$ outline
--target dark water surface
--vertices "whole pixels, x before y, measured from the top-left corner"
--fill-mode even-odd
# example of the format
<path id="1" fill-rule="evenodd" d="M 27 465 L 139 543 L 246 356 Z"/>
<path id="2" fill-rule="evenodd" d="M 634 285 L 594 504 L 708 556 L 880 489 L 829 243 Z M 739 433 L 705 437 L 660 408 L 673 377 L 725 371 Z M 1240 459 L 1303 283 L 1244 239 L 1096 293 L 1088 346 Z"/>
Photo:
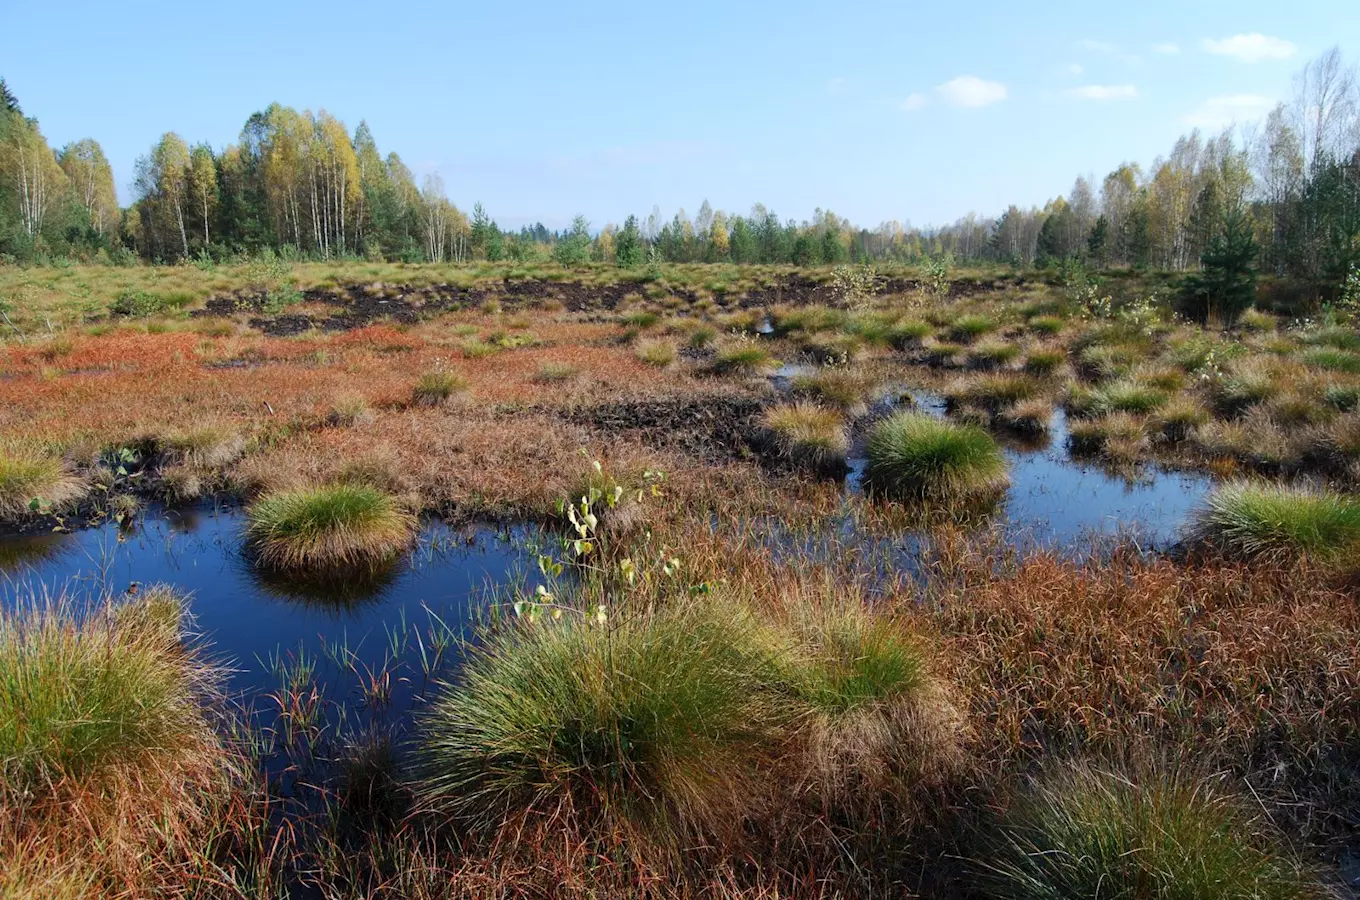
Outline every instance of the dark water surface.
<path id="1" fill-rule="evenodd" d="M 286 672 L 310 669 L 326 695 L 329 720 L 339 712 L 380 705 L 383 716 L 405 716 L 429 672 L 445 670 L 458 648 L 450 638 L 465 634 L 472 623 L 491 609 L 496 588 L 535 583 L 538 535 L 534 529 L 482 526 L 456 530 L 435 522 L 426 525 L 413 551 L 381 577 L 321 586 L 285 581 L 260 574 L 242 554 L 245 520 L 240 508 L 201 506 L 178 510 L 153 510 L 129 533 L 111 524 L 66 534 L 0 539 L 0 602 L 11 604 L 20 593 L 94 599 L 165 582 L 191 594 L 193 622 L 214 657 L 231 667 L 226 689 L 255 707 L 284 684 Z M 363 690 L 388 672 L 381 704 Z"/>

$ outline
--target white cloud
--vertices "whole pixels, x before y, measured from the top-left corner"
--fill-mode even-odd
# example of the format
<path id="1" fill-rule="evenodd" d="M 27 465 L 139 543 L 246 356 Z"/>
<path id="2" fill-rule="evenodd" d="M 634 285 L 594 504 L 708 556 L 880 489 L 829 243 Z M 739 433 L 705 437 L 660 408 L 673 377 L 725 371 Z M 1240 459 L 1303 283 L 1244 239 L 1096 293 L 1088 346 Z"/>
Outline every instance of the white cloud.
<path id="1" fill-rule="evenodd" d="M 901 109 L 908 112 L 914 112 L 923 109 L 929 105 L 930 101 L 929 97 L 921 93 L 911 93 L 901 105 Z"/>
<path id="2" fill-rule="evenodd" d="M 1237 94 L 1210 98 L 1194 110 L 1183 117 L 1183 122 L 1194 127 L 1212 130 L 1226 127 L 1235 123 L 1258 118 L 1269 112 L 1275 106 L 1275 101 L 1268 97 L 1251 94 Z"/>
<path id="3" fill-rule="evenodd" d="M 1005 100 L 1008 95 L 1008 88 L 999 82 L 989 81 L 969 75 L 958 77 L 936 87 L 935 91 L 942 101 L 953 106 L 965 108 L 981 108 Z"/>
<path id="4" fill-rule="evenodd" d="M 1158 55 L 1177 55 L 1181 53 L 1181 48 L 1177 43 L 1171 42 L 1163 42 L 1155 44 L 1151 47 L 1151 52 Z"/>
<path id="5" fill-rule="evenodd" d="M 1296 46 L 1290 41 L 1257 33 L 1237 35 L 1219 40 L 1207 39 L 1203 41 L 1203 48 L 1211 54 L 1229 56 L 1248 63 L 1253 63 L 1265 60 L 1279 60 L 1291 58 L 1296 52 Z"/>
<path id="6" fill-rule="evenodd" d="M 1138 96 L 1138 91 L 1135 85 L 1119 85 L 1115 86 L 1097 85 L 1087 85 L 1065 91 L 1069 96 L 1080 100 L 1103 101 L 1134 98 Z"/>

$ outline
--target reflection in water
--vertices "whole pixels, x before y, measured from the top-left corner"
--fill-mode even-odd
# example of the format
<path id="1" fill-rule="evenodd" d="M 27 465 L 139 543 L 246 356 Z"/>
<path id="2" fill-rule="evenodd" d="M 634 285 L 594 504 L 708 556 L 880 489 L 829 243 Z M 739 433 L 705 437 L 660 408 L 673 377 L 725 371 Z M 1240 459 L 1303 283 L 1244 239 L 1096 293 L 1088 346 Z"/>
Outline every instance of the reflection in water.
<path id="1" fill-rule="evenodd" d="M 65 592 L 77 600 L 94 600 L 104 593 L 120 594 L 134 584 L 166 583 L 191 594 L 190 608 L 197 630 L 210 645 L 212 655 L 231 667 L 227 687 L 234 695 L 259 703 L 280 688 L 277 660 L 307 661 L 335 708 L 371 704 L 363 685 L 363 673 L 398 670 L 385 711 L 398 718 L 406 715 L 431 662 L 431 634 L 437 623 L 442 636 L 462 634 L 477 620 L 492 591 L 528 585 L 535 560 L 532 529 L 481 527 L 455 532 L 436 522 L 425 527 L 414 550 L 400 563 L 374 576 L 314 583 L 257 571 L 242 552 L 245 521 L 240 509 L 203 506 L 148 512 L 137 531 L 121 532 L 112 523 L 66 535 L 0 539 L 0 559 L 8 560 L 0 584 L 0 604 L 11 603 L 22 591 Z"/>

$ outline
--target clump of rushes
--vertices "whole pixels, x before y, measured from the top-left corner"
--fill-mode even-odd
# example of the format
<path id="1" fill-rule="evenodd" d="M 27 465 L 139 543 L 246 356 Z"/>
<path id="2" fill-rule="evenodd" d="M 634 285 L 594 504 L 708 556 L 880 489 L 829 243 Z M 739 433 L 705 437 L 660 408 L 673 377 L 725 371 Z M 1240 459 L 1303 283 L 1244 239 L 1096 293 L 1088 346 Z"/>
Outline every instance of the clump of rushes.
<path id="1" fill-rule="evenodd" d="M 1214 405 L 1225 415 L 1236 415 L 1275 396 L 1281 388 L 1280 380 L 1270 368 L 1256 359 L 1237 361 L 1229 370 L 1221 375 L 1213 385 L 1212 392 Z"/>
<path id="2" fill-rule="evenodd" d="M 954 320 L 950 327 L 949 332 L 952 339 L 964 343 L 969 343 L 984 335 L 996 330 L 998 326 L 995 320 L 987 316 L 979 314 L 965 314 Z"/>
<path id="3" fill-rule="evenodd" d="M 695 327 L 688 337 L 687 342 L 688 346 L 694 349 L 702 349 L 711 345 L 717 339 L 717 330 L 710 325 L 702 324 Z"/>
<path id="4" fill-rule="evenodd" d="M 99 607 L 80 616 L 71 603 L 24 598 L 0 611 L 0 814 L 7 824 L 0 831 L 0 850 L 8 864 L 34 848 L 50 849 L 92 880 L 114 879 L 129 895 L 156 896 L 180 893 L 157 889 L 161 881 L 174 878 L 174 860 L 201 849 L 201 829 L 221 823 L 221 810 L 238 785 L 239 761 L 226 746 L 206 709 L 217 697 L 220 673 L 181 639 L 182 598 L 164 589 L 153 589 L 135 600 Z M 20 891 L 12 896 L 50 896 Z"/>
<path id="5" fill-rule="evenodd" d="M 969 425 L 959 425 L 919 413 L 901 412 L 879 423 L 870 434 L 867 445 L 868 464 L 865 474 L 866 486 L 886 494 L 931 501 L 974 500 L 998 494 L 1009 485 L 1007 462 L 992 438 L 985 430 Z"/>
<path id="6" fill-rule="evenodd" d="M 1025 434 L 1042 434 L 1048 431 L 1051 423 L 1053 412 L 1052 404 L 1041 398 L 1037 398 L 1019 402 L 1000 410 L 997 415 L 997 422 L 1006 428 Z"/>
<path id="7" fill-rule="evenodd" d="M 811 781 L 823 800 L 846 810 L 857 797 L 880 796 L 885 789 L 901 799 L 953 769 L 960 760 L 961 717 L 943 687 L 931 673 L 926 646 L 899 621 L 871 613 L 855 600 L 796 604 L 789 618 L 787 647 L 779 656 L 785 688 L 794 699 L 796 708 L 804 711 L 806 755 L 793 777 Z"/>
<path id="8" fill-rule="evenodd" d="M 888 340 L 890 345 L 897 349 L 905 349 L 919 346 L 922 340 L 930 334 L 932 329 L 928 323 L 917 320 L 903 320 L 894 324 L 889 331 Z"/>
<path id="9" fill-rule="evenodd" d="M 1323 398 L 1326 404 L 1342 412 L 1350 412 L 1360 407 L 1360 384 L 1332 384 L 1325 388 Z"/>
<path id="10" fill-rule="evenodd" d="M 864 415 L 867 411 L 867 398 L 873 387 L 873 382 L 864 376 L 844 369 L 828 368 L 809 375 L 795 377 L 791 383 L 792 393 L 843 411 L 853 417 Z"/>
<path id="11" fill-rule="evenodd" d="M 979 344 L 972 348 L 968 354 L 969 365 L 976 369 L 989 370 L 1001 368 L 1010 365 L 1020 356 L 1020 349 L 1014 345 L 1001 341 L 988 341 Z"/>
<path id="12" fill-rule="evenodd" d="M 675 849 L 691 834 L 729 833 L 739 826 L 754 794 L 753 775 L 775 727 L 768 691 L 768 654 L 754 650 L 751 627 L 744 619 L 700 605 L 683 604 L 608 618 L 571 612 L 561 618 L 513 622 L 470 649 L 458 682 L 444 686 L 421 721 L 421 779 L 418 790 L 428 808 L 478 826 L 489 827 L 536 812 L 571 814 L 607 823 L 599 834 L 623 830 Z"/>
<path id="13" fill-rule="evenodd" d="M 1197 400 L 1179 397 L 1173 399 L 1159 409 L 1153 420 L 1157 429 L 1165 439 L 1174 443 L 1185 441 L 1210 420 L 1210 414 Z"/>
<path id="14" fill-rule="evenodd" d="M 580 374 L 580 368 L 569 363 L 549 361 L 541 364 L 534 378 L 535 382 L 544 384 L 561 383 L 571 380 Z"/>
<path id="15" fill-rule="evenodd" d="M 1360 505 L 1350 497 L 1321 489 L 1242 481 L 1223 485 L 1211 493 L 1195 516 L 1193 531 L 1198 538 L 1231 554 L 1248 557 L 1286 558 L 1304 556 L 1328 562 L 1353 558 L 1360 545 Z"/>
<path id="16" fill-rule="evenodd" d="M 1090 410 L 1098 414 L 1121 412 L 1136 414 L 1146 414 L 1161 408 L 1169 400 L 1167 392 L 1131 379 L 1120 379 L 1094 390 Z"/>
<path id="17" fill-rule="evenodd" d="M 660 315 L 654 312 L 645 310 L 639 310 L 627 313 L 621 317 L 621 321 L 627 328 L 641 330 L 649 329 L 656 326 L 660 321 Z"/>
<path id="18" fill-rule="evenodd" d="M 358 426 L 371 424 L 375 419 L 374 414 L 365 397 L 359 394 L 346 394 L 336 398 L 327 416 L 327 423 L 333 426 L 343 427 Z"/>
<path id="19" fill-rule="evenodd" d="M 926 347 L 924 351 L 926 362 L 933 366 L 949 366 L 954 364 L 958 356 L 964 352 L 965 348 L 959 344 L 936 342 Z"/>
<path id="20" fill-rule="evenodd" d="M 1093 379 L 1102 380 L 1126 375 L 1141 358 L 1141 352 L 1133 347 L 1119 345 L 1095 344 L 1084 348 L 1080 353 L 1078 367 L 1083 375 Z"/>
<path id="21" fill-rule="evenodd" d="M 158 448 L 167 461 L 192 467 L 213 468 L 227 465 L 239 458 L 245 451 L 245 441 L 235 430 L 223 425 L 211 424 L 169 433 L 158 440 Z"/>
<path id="22" fill-rule="evenodd" d="M 1303 354 L 1301 358 L 1302 362 L 1309 366 L 1330 371 L 1337 371 L 1354 374 L 1360 372 L 1360 353 L 1334 348 L 1323 347 L 1310 350 Z"/>
<path id="23" fill-rule="evenodd" d="M 1078 454 L 1101 454 L 1112 461 L 1132 462 L 1148 449 L 1147 429 L 1143 421 L 1125 413 L 1113 413 L 1071 422 L 1069 428 L 1069 446 L 1072 452 Z"/>
<path id="24" fill-rule="evenodd" d="M 413 404 L 421 406 L 438 406 L 468 388 L 466 379 L 454 372 L 440 370 L 423 374 L 412 391 Z"/>
<path id="25" fill-rule="evenodd" d="M 1320 900 L 1331 895 L 1296 860 L 1272 829 L 1218 782 L 1174 771 L 1129 775 L 1076 764 L 1042 778 L 1031 793 L 1009 810 L 985 857 L 977 862 L 983 896 L 1007 900 L 1085 900 L 1097 897 L 1142 898 L 1183 898 L 1189 900 Z"/>
<path id="26" fill-rule="evenodd" d="M 650 366 L 661 369 L 671 366 L 677 358 L 678 352 L 674 345 L 665 341 L 648 341 L 640 343 L 635 352 L 638 359 Z"/>
<path id="27" fill-rule="evenodd" d="M 371 486 L 354 483 L 302 488 L 266 495 L 249 506 L 247 536 L 263 565 L 276 570 L 320 571 L 361 568 L 376 569 L 393 560 L 409 545 L 415 530 L 415 518 L 396 498 Z"/>
<path id="28" fill-rule="evenodd" d="M 768 441 L 776 454 L 796 466 L 827 474 L 839 475 L 845 471 L 849 440 L 842 414 L 835 410 L 805 401 L 771 407 L 765 411 L 761 421 L 768 434 Z"/>
<path id="29" fill-rule="evenodd" d="M 1024 364 L 1025 371 L 1035 376 L 1049 376 L 1058 371 L 1066 361 L 1066 355 L 1063 351 L 1055 349 L 1039 349 L 1031 352 L 1027 357 Z"/>
<path id="30" fill-rule="evenodd" d="M 710 366 L 716 374 L 757 374 L 772 368 L 772 361 L 768 353 L 761 347 L 749 344 L 732 347 L 718 353 Z"/>
<path id="31" fill-rule="evenodd" d="M 1037 384 L 1026 376 L 1006 374 L 980 376 L 960 381 L 946 389 L 945 398 L 951 407 L 975 407 L 991 412 L 1036 397 L 1039 392 Z"/>
<path id="32" fill-rule="evenodd" d="M 1037 316 L 1029 320 L 1028 328 L 1036 334 L 1048 336 L 1055 335 L 1061 332 L 1065 326 L 1065 320 L 1056 316 Z"/>
<path id="33" fill-rule="evenodd" d="M 39 510 L 59 509 L 84 495 L 85 483 L 72 474 L 61 459 L 38 452 L 19 448 L 12 448 L 7 450 L 0 449 L 0 520 L 12 520 L 21 518 L 33 512 L 35 500 Z"/>

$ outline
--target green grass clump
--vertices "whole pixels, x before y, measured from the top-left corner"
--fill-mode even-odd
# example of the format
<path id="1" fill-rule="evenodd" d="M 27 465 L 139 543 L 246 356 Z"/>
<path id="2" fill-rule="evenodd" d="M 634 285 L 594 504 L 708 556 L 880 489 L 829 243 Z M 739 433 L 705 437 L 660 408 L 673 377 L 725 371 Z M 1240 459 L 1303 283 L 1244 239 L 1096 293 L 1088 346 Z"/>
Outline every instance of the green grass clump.
<path id="1" fill-rule="evenodd" d="M 1312 346 L 1323 346 L 1346 350 L 1360 350 L 1360 331 L 1340 325 L 1335 325 L 1316 328 L 1304 333 L 1299 338 L 1302 343 Z"/>
<path id="2" fill-rule="evenodd" d="M 836 368 L 827 368 L 810 375 L 798 376 L 792 380 L 791 387 L 794 394 L 846 412 L 851 415 L 861 415 L 867 411 L 867 399 L 873 387 L 872 380 L 853 372 Z"/>
<path id="3" fill-rule="evenodd" d="M 85 494 L 84 482 L 72 475 L 61 459 L 37 452 L 15 448 L 7 451 L 0 449 L 0 520 L 11 520 L 24 517 L 33 511 L 33 502 L 38 499 L 40 508 L 58 509 Z"/>
<path id="4" fill-rule="evenodd" d="M 977 345 L 968 352 L 968 363 L 975 368 L 985 370 L 997 369 L 1008 365 L 1016 360 L 1020 354 L 1020 347 L 1000 341 L 988 341 Z"/>
<path id="5" fill-rule="evenodd" d="M 1131 379 L 1121 379 L 1096 389 L 1093 393 L 1091 410 L 1098 414 L 1121 412 L 1137 414 L 1146 414 L 1154 411 L 1166 404 L 1169 398 L 1168 394 L 1164 391 Z"/>
<path id="6" fill-rule="evenodd" d="M 543 384 L 561 383 L 572 380 L 579 375 L 581 370 L 578 366 L 564 362 L 549 361 L 541 364 L 534 377 L 535 382 Z"/>
<path id="7" fill-rule="evenodd" d="M 809 402 L 797 402 L 772 407 L 765 411 L 761 421 L 769 434 L 770 443 L 777 454 L 797 466 L 824 472 L 841 472 L 845 467 L 849 443 L 842 412 Z"/>
<path id="8" fill-rule="evenodd" d="M 1213 404 L 1225 415 L 1236 415 L 1275 396 L 1282 388 L 1279 377 L 1270 367 L 1256 360 L 1239 360 L 1212 385 Z"/>
<path id="9" fill-rule="evenodd" d="M 979 314 L 965 314 L 954 320 L 949 329 L 950 336 L 953 340 L 965 343 L 971 342 L 984 335 L 996 330 L 998 326 L 995 320 L 987 316 Z"/>
<path id="10" fill-rule="evenodd" d="M 627 313 L 621 317 L 621 322 L 629 329 L 646 330 L 656 326 L 660 321 L 660 316 L 655 312 L 644 310 L 640 310 Z"/>
<path id="11" fill-rule="evenodd" d="M 207 424 L 191 428 L 174 431 L 161 437 L 157 442 L 158 449 L 168 461 L 194 467 L 214 468 L 229 464 L 241 456 L 245 449 L 245 442 L 235 430 L 223 425 Z"/>
<path id="12" fill-rule="evenodd" d="M 298 489 L 265 496 L 249 506 L 247 536 L 265 567 L 281 570 L 323 571 L 336 569 L 375 568 L 391 561 L 409 544 L 415 530 L 415 518 L 396 498 L 370 486 L 350 482 L 333 485 Z"/>
<path id="13" fill-rule="evenodd" d="M 917 320 L 903 320 L 896 323 L 891 327 L 888 339 L 891 346 L 899 350 L 919 346 L 922 340 L 931 333 L 932 327 L 929 323 Z"/>
<path id="14" fill-rule="evenodd" d="M 1210 421 L 1210 414 L 1199 402 L 1188 398 L 1175 398 L 1161 407 L 1152 421 L 1163 437 L 1174 443 L 1187 440 L 1196 430 Z"/>
<path id="15" fill-rule="evenodd" d="M 1352 374 L 1360 373 L 1360 353 L 1340 349 L 1325 347 L 1321 347 L 1307 351 L 1301 357 L 1301 361 L 1309 366 L 1330 371 L 1338 371 Z"/>
<path id="16" fill-rule="evenodd" d="M 1008 429 L 1025 434 L 1038 435 L 1047 432 L 1050 428 L 1053 412 L 1053 406 L 1046 399 L 1037 398 L 1019 402 L 1001 409 L 997 414 L 997 422 Z"/>
<path id="17" fill-rule="evenodd" d="M 763 348 L 753 345 L 739 345 L 718 353 L 711 365 L 713 372 L 720 374 L 755 374 L 772 368 L 772 361 L 769 355 Z"/>
<path id="18" fill-rule="evenodd" d="M 24 603 L 0 613 L 0 763 L 4 777 L 0 793 L 46 792 L 63 779 L 95 779 L 171 760 L 178 754 L 198 751 L 212 733 L 200 705 L 200 697 L 212 682 L 211 671 L 181 646 L 180 621 L 183 601 L 160 589 L 126 605 L 97 610 L 81 618 L 65 603 Z"/>
<path id="19" fill-rule="evenodd" d="M 467 380 L 456 373 L 448 371 L 436 371 L 423 374 L 411 392 L 414 405 L 427 406 L 436 406 L 445 402 L 455 395 L 467 389 Z"/>
<path id="20" fill-rule="evenodd" d="M 1324 392 L 1324 400 L 1326 404 L 1342 412 L 1350 412 L 1360 407 L 1360 385 L 1352 384 L 1346 385 L 1337 384 L 1327 386 Z"/>
<path id="21" fill-rule="evenodd" d="M 977 861 L 983 896 L 1005 900 L 1089 900 L 1096 897 L 1148 900 L 1319 900 L 1330 895 L 1296 861 L 1277 836 L 1246 805 L 1214 782 L 1177 773 L 1133 776 L 1076 766 L 1042 779 L 1033 792 L 1008 811 L 986 857 Z"/>
<path id="22" fill-rule="evenodd" d="M 718 334 L 717 329 L 709 325 L 702 324 L 695 327 L 691 332 L 687 340 L 687 345 L 693 349 L 702 349 L 711 345 L 717 338 Z"/>
<path id="23" fill-rule="evenodd" d="M 870 434 L 867 446 L 866 484 L 876 491 L 923 500 L 945 501 L 976 499 L 1001 492 L 1010 484 L 1006 461 L 992 437 L 980 428 L 943 421 L 924 414 L 901 412 L 878 424 Z"/>
<path id="24" fill-rule="evenodd" d="M 974 407 L 994 412 L 1000 408 L 1035 398 L 1039 393 L 1038 385 L 1026 375 L 995 374 L 973 377 L 953 385 L 946 390 L 945 396 L 951 407 Z"/>
<path id="25" fill-rule="evenodd" d="M 1066 361 L 1066 355 L 1062 350 L 1052 349 L 1039 349 L 1033 351 L 1027 356 L 1024 366 L 1025 371 L 1035 376 L 1049 376 L 1058 371 Z"/>
<path id="26" fill-rule="evenodd" d="M 1078 356 L 1080 372 L 1088 377 L 1099 380 L 1114 378 L 1128 374 L 1142 357 L 1142 351 L 1135 347 L 1123 345 L 1099 343 L 1083 348 Z"/>
<path id="27" fill-rule="evenodd" d="M 1326 561 L 1346 559 L 1360 549 L 1360 505 L 1350 497 L 1325 490 L 1243 481 L 1221 486 L 1208 496 L 1195 517 L 1194 531 L 1201 539 L 1235 555 L 1281 557 L 1306 556 Z"/>
<path id="28" fill-rule="evenodd" d="M 421 722 L 422 779 L 417 789 L 429 807 L 476 825 L 493 826 L 519 811 L 572 809 L 581 815 L 598 816 L 667 844 L 690 830 L 726 832 L 741 820 L 735 814 L 749 798 L 753 758 L 761 757 L 772 729 L 766 654 L 752 650 L 751 628 L 742 617 L 686 603 L 651 612 L 635 611 L 604 622 L 572 612 L 561 619 L 513 623 L 470 650 L 458 682 L 443 687 Z"/>
<path id="29" fill-rule="evenodd" d="M 678 354 L 677 348 L 671 343 L 664 341 L 648 341 L 640 344 L 635 351 L 637 358 L 648 365 L 657 368 L 666 368 L 670 366 L 676 361 Z"/>
<path id="30" fill-rule="evenodd" d="M 1037 334 L 1049 336 L 1058 334 L 1065 328 L 1066 322 L 1063 318 L 1055 316 L 1037 316 L 1029 320 L 1028 325 L 1029 329 Z"/>

